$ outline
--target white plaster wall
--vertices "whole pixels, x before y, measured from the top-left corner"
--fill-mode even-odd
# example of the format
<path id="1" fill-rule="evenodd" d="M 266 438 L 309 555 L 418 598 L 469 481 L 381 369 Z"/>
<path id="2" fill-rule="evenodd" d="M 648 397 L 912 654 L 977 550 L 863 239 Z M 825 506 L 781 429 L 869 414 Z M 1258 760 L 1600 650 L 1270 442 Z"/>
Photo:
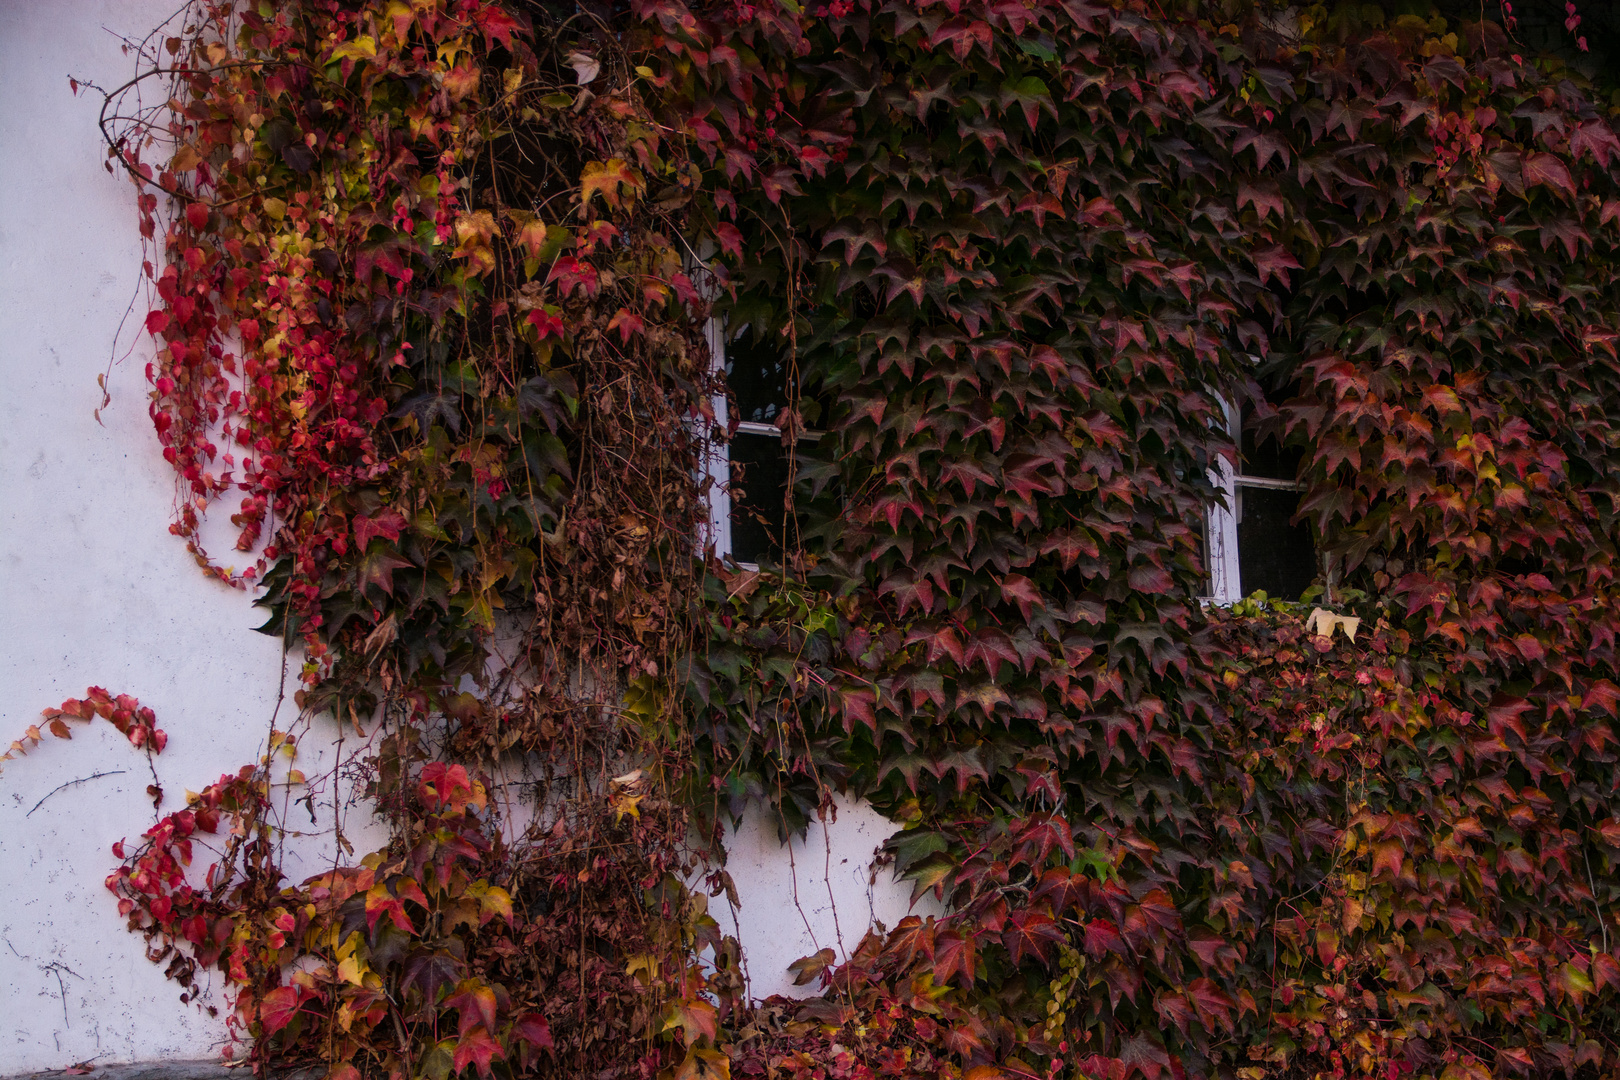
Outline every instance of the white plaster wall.
<path id="1" fill-rule="evenodd" d="M 897 829 L 868 804 L 842 796 L 834 796 L 835 817 L 827 823 L 813 822 L 805 835 L 785 847 L 779 841 L 775 819 L 763 810 L 750 811 L 737 829 L 727 832 L 727 870 L 735 885 L 740 906 L 732 910 L 723 896 L 710 901 L 710 911 L 725 932 L 737 937 L 743 947 L 750 994 L 757 1000 L 777 994 L 798 998 L 820 992 L 818 982 L 795 988 L 789 964 L 829 947 L 841 963 L 875 923 L 892 930 L 906 914 L 939 915 L 943 909 L 929 894 L 910 906 L 910 883 L 896 883 L 889 867 L 874 865 L 880 846 Z"/>
<path id="2" fill-rule="evenodd" d="M 130 77 L 134 63 L 120 51 L 120 34 L 139 37 L 175 12 L 178 0 L 0 0 L 0 749 L 37 719 L 40 710 L 95 685 L 136 696 L 155 710 L 170 742 L 155 766 L 169 812 L 184 795 L 259 757 L 285 677 L 277 643 L 250 630 L 263 619 L 246 595 L 205 579 L 168 529 L 175 490 L 147 418 L 144 367 L 150 357 L 140 297 L 120 339 L 119 325 L 141 282 L 133 186 L 105 172 L 95 96 L 70 95 L 69 75 L 113 87 Z M 120 838 L 134 839 L 154 821 L 146 759 L 100 721 L 66 742 L 52 739 L 0 771 L 0 1077 L 72 1065 L 213 1058 L 225 1041 L 224 1025 L 177 1001 L 178 989 L 145 959 L 141 939 L 125 931 L 103 879 L 116 865 L 109 848 Z M 761 815 L 733 836 L 730 867 L 743 903 L 737 918 L 756 996 L 794 992 L 786 966 L 823 946 L 852 949 L 874 917 L 892 927 L 906 912 L 908 891 L 868 867 L 889 826 L 869 808 L 843 803 L 830 833 L 818 826 L 788 854 Z M 317 822 L 295 807 L 286 820 L 308 834 L 289 855 L 286 870 L 295 881 L 317 872 L 331 859 L 334 800 L 328 788 L 316 804 Z M 296 764 L 313 778 L 334 766 L 333 730 L 317 720 Z M 97 378 L 116 351 L 107 382 L 113 401 L 96 422 Z M 344 827 L 360 853 L 380 838 L 352 819 Z M 285 729 L 295 718 L 289 695 L 276 722 Z"/>

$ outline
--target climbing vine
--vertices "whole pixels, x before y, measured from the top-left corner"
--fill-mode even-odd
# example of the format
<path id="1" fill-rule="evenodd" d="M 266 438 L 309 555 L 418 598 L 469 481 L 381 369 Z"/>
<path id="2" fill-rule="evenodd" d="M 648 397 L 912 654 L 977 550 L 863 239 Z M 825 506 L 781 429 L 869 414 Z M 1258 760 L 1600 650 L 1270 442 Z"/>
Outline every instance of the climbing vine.
<path id="1" fill-rule="evenodd" d="M 111 161 L 138 182 L 153 285 L 152 419 L 185 496 L 174 528 L 210 575 L 261 591 L 270 631 L 303 655 L 302 707 L 370 733 L 367 791 L 392 834 L 387 848 L 299 884 L 281 880 L 268 755 L 157 822 L 108 881 L 126 917 L 191 996 L 203 972 L 221 972 L 254 1061 L 323 1064 L 331 1077 L 489 1075 L 852 1077 L 1473 1077 L 1620 1072 L 1620 832 L 1614 731 L 1615 548 L 1620 512 L 1620 201 L 1611 115 L 1579 73 L 1515 40 L 1512 25 L 1330 5 L 1062 0 L 638 2 L 629 11 L 463 0 L 200 3 L 147 75 L 174 81 L 165 117 L 110 130 Z M 825 809 L 834 788 L 865 795 L 895 822 L 894 870 L 948 906 L 795 965 L 819 997 L 752 1004 L 707 900 L 724 895 L 723 822 L 762 804 L 791 832 Z M 1227 406 L 1300 455 L 1301 513 L 1324 556 L 1315 620 L 1287 601 L 1207 607 L 1201 520 L 1220 496 L 1211 472 L 1238 454 Z M 706 449 L 726 437 L 705 326 L 783 357 L 781 428 L 796 475 L 780 559 L 753 570 L 703 557 Z M 223 566 L 202 543 L 208 512 L 230 513 L 244 570 Z M 223 855 L 198 879 L 193 843 L 224 828 Z M 512 774 L 525 792 L 526 817 L 491 795 Z"/>

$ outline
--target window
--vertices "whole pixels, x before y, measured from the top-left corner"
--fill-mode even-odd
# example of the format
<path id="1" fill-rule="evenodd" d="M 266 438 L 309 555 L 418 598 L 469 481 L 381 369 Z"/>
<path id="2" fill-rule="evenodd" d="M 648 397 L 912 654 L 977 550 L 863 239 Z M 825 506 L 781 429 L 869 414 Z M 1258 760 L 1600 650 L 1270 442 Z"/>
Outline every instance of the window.
<path id="1" fill-rule="evenodd" d="M 790 370 L 789 353 L 773 335 L 755 335 L 747 325 L 729 337 L 718 319 L 709 321 L 709 345 L 715 364 L 724 372 L 738 415 L 737 429 L 729 441 L 712 446 L 708 460 L 710 525 L 709 541 L 716 555 L 752 568 L 763 559 L 780 563 L 784 550 L 797 545 L 800 524 L 791 501 L 788 482 L 793 466 L 780 424 L 793 396 L 789 392 L 798 372 Z M 723 429 L 729 424 L 728 404 L 723 396 L 713 402 L 717 424 Z M 819 431 L 800 430 L 792 458 L 818 438 Z M 814 414 L 815 408 L 801 406 L 801 412 Z"/>
<path id="2" fill-rule="evenodd" d="M 1229 428 L 1239 434 L 1239 466 L 1235 470 L 1223 458 L 1212 473 L 1213 483 L 1224 493 L 1226 506 L 1212 506 L 1205 522 L 1210 599 L 1217 603 L 1231 603 L 1258 590 L 1277 598 L 1295 600 L 1315 581 L 1318 569 L 1317 554 L 1309 526 L 1289 524 L 1299 505 L 1299 494 L 1303 487 L 1296 479 L 1303 451 L 1283 448 L 1274 438 L 1260 436 L 1252 422 L 1245 423 L 1234 406 L 1227 404 Z"/>

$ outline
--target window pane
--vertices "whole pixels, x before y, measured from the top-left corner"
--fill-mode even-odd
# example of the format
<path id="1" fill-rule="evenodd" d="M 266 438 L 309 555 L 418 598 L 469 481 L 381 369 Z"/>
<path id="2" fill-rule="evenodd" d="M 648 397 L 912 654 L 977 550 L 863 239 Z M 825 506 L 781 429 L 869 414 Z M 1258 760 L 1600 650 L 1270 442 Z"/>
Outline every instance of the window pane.
<path id="1" fill-rule="evenodd" d="M 784 502 L 788 467 L 786 449 L 778 438 L 740 433 L 730 441 L 729 448 L 732 465 L 732 555 L 739 562 L 758 562 L 762 555 L 779 562 L 783 549 Z"/>
<path id="2" fill-rule="evenodd" d="M 1282 447 L 1276 438 L 1269 434 L 1262 438 L 1258 438 L 1252 423 L 1246 423 L 1242 434 L 1240 474 L 1292 481 L 1298 479 L 1298 471 L 1303 455 L 1303 447 Z"/>
<path id="3" fill-rule="evenodd" d="M 1289 525 L 1289 520 L 1298 509 L 1300 497 L 1299 491 L 1247 487 L 1239 484 L 1238 491 L 1240 517 L 1237 525 L 1241 590 L 1247 595 L 1261 589 L 1271 597 L 1295 600 L 1314 582 L 1317 571 L 1314 545 L 1307 525 Z"/>
<path id="4" fill-rule="evenodd" d="M 739 422 L 771 423 L 787 400 L 782 352 L 777 341 L 770 338 L 758 339 L 746 328 L 737 339 L 726 345 L 726 379 L 736 402 Z"/>

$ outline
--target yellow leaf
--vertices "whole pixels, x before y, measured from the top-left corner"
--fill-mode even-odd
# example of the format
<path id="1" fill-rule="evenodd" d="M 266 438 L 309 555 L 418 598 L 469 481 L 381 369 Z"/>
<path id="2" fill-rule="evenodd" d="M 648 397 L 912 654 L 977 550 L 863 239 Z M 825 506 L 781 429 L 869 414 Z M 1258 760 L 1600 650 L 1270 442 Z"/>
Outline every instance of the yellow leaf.
<path id="1" fill-rule="evenodd" d="M 583 168 L 580 189 L 582 205 L 589 203 L 594 195 L 599 194 L 610 207 L 620 207 L 622 196 L 621 189 L 627 192 L 632 200 L 645 190 L 645 182 L 640 173 L 622 159 L 613 158 L 606 162 L 590 162 Z"/>
<path id="2" fill-rule="evenodd" d="M 466 45 L 463 39 L 457 38 L 441 44 L 437 47 L 437 58 L 438 62 L 447 66 L 453 66 L 457 57 L 461 52 L 466 51 Z"/>
<path id="3" fill-rule="evenodd" d="M 329 61 L 336 61 L 346 59 L 373 59 L 377 54 L 377 44 L 375 38 L 368 35 L 358 37 L 335 48 L 329 57 Z"/>
<path id="4" fill-rule="evenodd" d="M 337 971 L 338 977 L 343 981 L 358 986 L 363 986 L 363 979 L 368 969 L 357 957 L 352 954 L 340 962 Z"/>
<path id="5" fill-rule="evenodd" d="M 729 1058 L 722 1052 L 692 1047 L 676 1072 L 673 1080 L 730 1080 Z"/>
<path id="6" fill-rule="evenodd" d="M 415 20 L 415 15 L 410 6 L 401 0 L 390 0 L 384 12 L 384 17 L 392 21 L 396 37 L 402 41 L 406 38 L 411 22 Z"/>
<path id="7" fill-rule="evenodd" d="M 191 144 L 183 144 L 175 153 L 170 163 L 170 170 L 176 172 L 184 172 L 193 170 L 203 161 L 202 157 Z"/>

